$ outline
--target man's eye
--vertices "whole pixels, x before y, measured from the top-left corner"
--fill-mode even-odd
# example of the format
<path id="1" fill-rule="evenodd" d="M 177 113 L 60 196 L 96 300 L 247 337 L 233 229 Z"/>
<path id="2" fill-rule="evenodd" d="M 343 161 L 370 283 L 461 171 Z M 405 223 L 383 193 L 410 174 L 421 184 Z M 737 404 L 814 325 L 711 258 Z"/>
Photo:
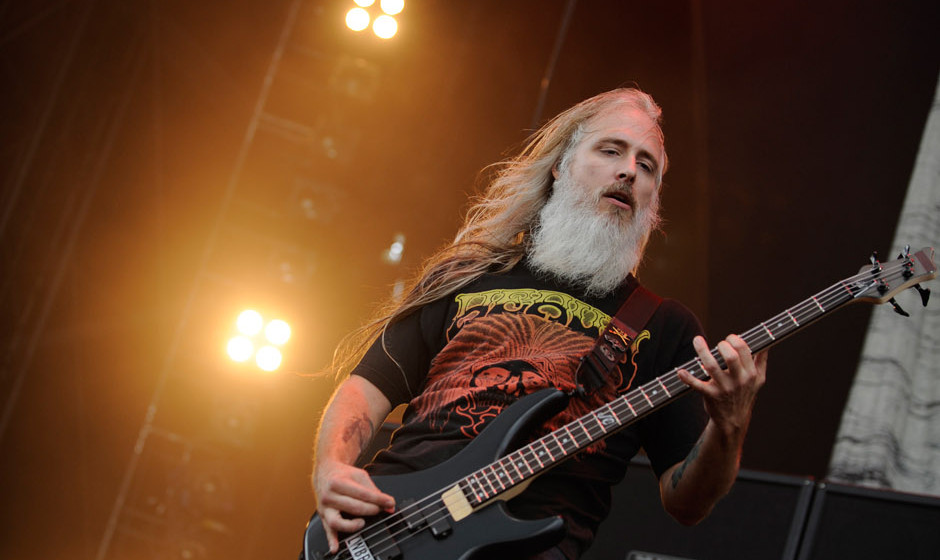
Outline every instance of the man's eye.
<path id="1" fill-rule="evenodd" d="M 638 162 L 640 167 L 642 167 L 645 171 L 650 172 L 654 171 L 653 170 L 653 166 L 647 162 Z"/>

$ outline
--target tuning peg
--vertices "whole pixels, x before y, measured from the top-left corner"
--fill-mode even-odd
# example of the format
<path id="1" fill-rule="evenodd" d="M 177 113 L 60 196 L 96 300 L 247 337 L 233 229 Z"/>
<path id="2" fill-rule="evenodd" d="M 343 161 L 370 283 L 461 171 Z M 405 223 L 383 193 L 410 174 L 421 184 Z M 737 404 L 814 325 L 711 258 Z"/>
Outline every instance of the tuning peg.
<path id="1" fill-rule="evenodd" d="M 890 298 L 889 302 L 892 306 L 895 312 L 905 317 L 909 317 L 910 315 L 900 307 L 900 305 L 896 302 L 895 298 Z"/>
<path id="2" fill-rule="evenodd" d="M 914 287 L 919 293 L 921 297 L 923 306 L 926 307 L 928 303 L 931 292 L 929 288 L 924 288 L 919 284 L 915 284 Z"/>
<path id="3" fill-rule="evenodd" d="M 878 259 L 878 255 L 877 251 L 873 251 L 870 257 L 870 261 L 872 265 L 872 269 L 871 270 L 872 274 L 876 274 L 881 272 L 882 268 L 879 260 Z"/>

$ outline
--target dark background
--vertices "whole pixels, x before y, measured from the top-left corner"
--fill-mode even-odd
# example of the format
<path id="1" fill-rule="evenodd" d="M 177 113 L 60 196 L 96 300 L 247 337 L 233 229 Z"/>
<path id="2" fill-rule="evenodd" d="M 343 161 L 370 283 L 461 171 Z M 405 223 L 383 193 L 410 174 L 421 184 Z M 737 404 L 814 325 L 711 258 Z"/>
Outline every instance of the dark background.
<path id="1" fill-rule="evenodd" d="M 398 36 L 387 42 L 346 30 L 341 20 L 351 1 L 44 1 L 22 2 L 0 1 L 0 97 L 2 196 L 0 223 L 2 375 L 0 379 L 0 556 L 7 558 L 293 558 L 313 503 L 308 481 L 313 430 L 334 382 L 321 374 L 335 344 L 428 255 L 454 234 L 467 200 L 485 180 L 484 166 L 513 153 L 536 124 L 585 97 L 621 85 L 639 84 L 663 105 L 670 167 L 663 196 L 666 233 L 655 240 L 640 276 L 648 286 L 695 309 L 713 340 L 752 326 L 857 271 L 873 249 L 893 257 L 892 238 L 938 77 L 938 3 L 926 1 L 706 2 L 415 0 L 406 4 Z M 744 468 L 823 478 L 871 311 L 855 305 L 773 350 L 768 384 L 761 393 L 743 456 Z M 290 321 L 294 332 L 282 371 L 264 376 L 227 362 L 223 348 L 235 316 L 246 304 Z M 398 233 L 407 237 L 403 263 L 389 264 L 380 257 Z"/>

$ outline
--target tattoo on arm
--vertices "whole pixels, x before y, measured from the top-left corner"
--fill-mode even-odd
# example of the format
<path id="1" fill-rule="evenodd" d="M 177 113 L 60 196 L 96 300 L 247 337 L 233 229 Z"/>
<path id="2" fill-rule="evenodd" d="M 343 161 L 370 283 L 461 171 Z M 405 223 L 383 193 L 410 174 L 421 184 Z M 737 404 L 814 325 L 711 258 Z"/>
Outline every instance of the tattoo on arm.
<path id="1" fill-rule="evenodd" d="M 347 442 L 354 441 L 358 447 L 360 453 L 364 451 L 373 438 L 375 429 L 369 418 L 364 414 L 357 418 L 353 418 L 347 425 L 343 433 L 343 441 Z"/>
<path id="2" fill-rule="evenodd" d="M 694 461 L 698 454 L 702 443 L 701 437 L 693 447 L 684 461 L 672 474 L 671 481 L 673 489 L 677 487 L 687 467 Z"/>

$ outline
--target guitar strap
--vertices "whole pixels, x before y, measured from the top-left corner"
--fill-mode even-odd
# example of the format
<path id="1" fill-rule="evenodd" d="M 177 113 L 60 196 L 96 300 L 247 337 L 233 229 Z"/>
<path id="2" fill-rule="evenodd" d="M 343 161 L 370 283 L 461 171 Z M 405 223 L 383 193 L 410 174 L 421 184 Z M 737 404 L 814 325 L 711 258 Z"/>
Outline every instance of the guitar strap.
<path id="1" fill-rule="evenodd" d="M 637 283 L 634 289 L 598 338 L 593 347 L 581 360 L 576 375 L 579 387 L 592 391 L 604 385 L 605 381 L 620 364 L 626 363 L 630 346 L 661 303 L 662 298 Z"/>

